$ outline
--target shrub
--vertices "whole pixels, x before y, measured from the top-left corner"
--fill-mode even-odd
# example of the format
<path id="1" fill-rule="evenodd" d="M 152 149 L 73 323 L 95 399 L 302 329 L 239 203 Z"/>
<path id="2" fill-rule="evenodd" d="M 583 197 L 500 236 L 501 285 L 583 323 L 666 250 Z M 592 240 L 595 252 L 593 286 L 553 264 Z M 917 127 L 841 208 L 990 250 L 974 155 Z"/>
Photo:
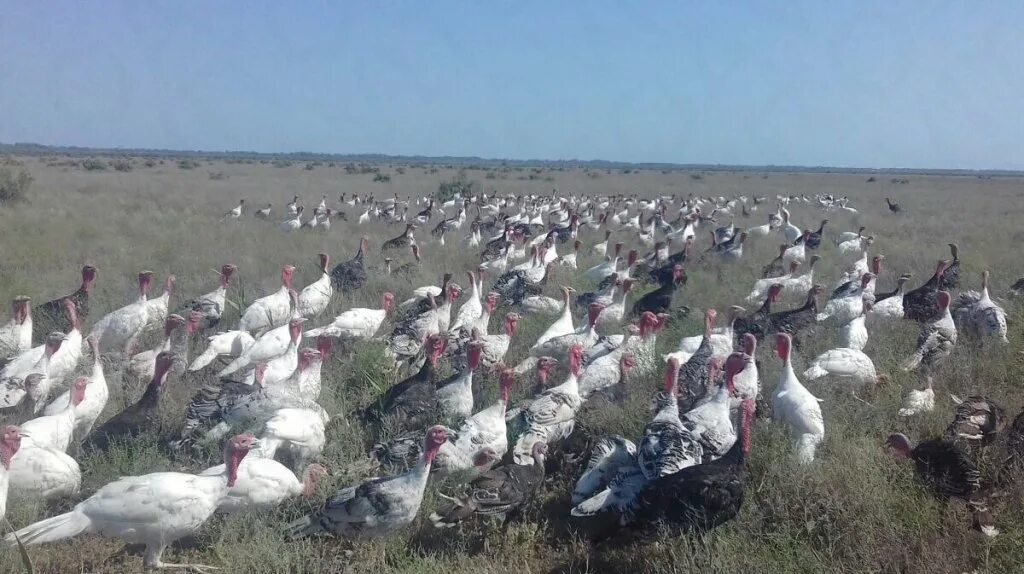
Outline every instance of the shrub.
<path id="1" fill-rule="evenodd" d="M 485 177 L 485 179 L 492 180 L 497 179 L 497 175 L 493 172 L 488 172 Z"/>
<path id="2" fill-rule="evenodd" d="M 88 171 L 103 171 L 106 169 L 106 165 L 102 162 L 96 159 L 90 158 L 82 161 L 81 164 L 84 169 Z"/>
<path id="3" fill-rule="evenodd" d="M 148 168 L 156 167 L 157 163 L 157 162 L 152 159 L 148 159 L 144 161 L 144 166 Z"/>
<path id="4" fill-rule="evenodd" d="M 276 168 L 286 168 L 291 166 L 292 162 L 288 160 L 282 159 L 276 159 L 270 164 Z"/>
<path id="5" fill-rule="evenodd" d="M 189 170 L 193 169 L 199 166 L 198 162 L 188 159 L 182 159 L 177 162 L 177 164 L 180 169 Z"/>
<path id="6" fill-rule="evenodd" d="M 221 171 L 216 172 L 208 172 L 208 176 L 210 180 L 224 180 L 228 178 L 228 175 Z"/>
<path id="7" fill-rule="evenodd" d="M 690 178 L 694 180 L 702 180 L 703 178 L 702 174 L 696 173 L 690 173 Z"/>
<path id="8" fill-rule="evenodd" d="M 109 162 L 112 168 L 120 172 L 128 172 L 132 171 L 133 166 L 130 160 L 121 158 L 123 159 L 116 159 Z"/>
<path id="9" fill-rule="evenodd" d="M 312 163 L 307 163 L 304 168 L 305 170 L 310 171 L 314 170 L 315 169 L 315 165 Z"/>
<path id="10" fill-rule="evenodd" d="M 449 200 L 458 195 L 464 198 L 472 196 L 480 187 L 478 182 L 468 180 L 462 173 L 451 180 L 446 182 L 442 182 L 439 186 L 437 199 L 442 202 Z"/>
<path id="11" fill-rule="evenodd" d="M 379 172 L 374 175 L 373 182 L 385 183 L 389 183 L 391 181 L 391 177 L 389 175 L 380 173 Z"/>
<path id="12" fill-rule="evenodd" d="M 405 168 L 400 166 L 395 169 L 396 174 L 405 174 Z"/>
<path id="13" fill-rule="evenodd" d="M 19 170 L 16 175 L 13 170 L 6 168 L 0 168 L 0 204 L 6 204 L 25 200 L 28 191 L 33 181 L 33 177 L 26 170 Z"/>

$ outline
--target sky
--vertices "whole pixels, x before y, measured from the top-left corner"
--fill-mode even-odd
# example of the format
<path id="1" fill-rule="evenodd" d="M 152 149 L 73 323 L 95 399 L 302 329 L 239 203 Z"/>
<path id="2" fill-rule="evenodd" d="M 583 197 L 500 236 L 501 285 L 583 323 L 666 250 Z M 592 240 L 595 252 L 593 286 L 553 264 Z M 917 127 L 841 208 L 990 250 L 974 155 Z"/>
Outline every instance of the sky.
<path id="1" fill-rule="evenodd" d="M 386 1 L 381 2 L 47 1 L 0 0 L 0 143 L 27 142 L 57 145 L 277 152 L 298 151 L 532 159 L 603 159 L 616 161 L 811 166 L 1024 169 L 1024 2 L 869 1 L 681 2 Z"/>

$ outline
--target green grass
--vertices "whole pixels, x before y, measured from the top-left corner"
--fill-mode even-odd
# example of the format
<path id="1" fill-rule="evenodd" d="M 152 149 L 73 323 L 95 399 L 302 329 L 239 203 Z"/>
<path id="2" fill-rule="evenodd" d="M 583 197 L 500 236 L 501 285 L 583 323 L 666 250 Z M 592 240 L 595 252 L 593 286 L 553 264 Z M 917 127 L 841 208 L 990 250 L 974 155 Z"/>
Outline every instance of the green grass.
<path id="1" fill-rule="evenodd" d="M 325 367 L 321 405 L 332 415 L 323 461 L 330 470 L 313 501 L 295 500 L 268 514 L 214 519 L 195 537 L 171 547 L 164 559 L 220 565 L 228 572 L 749 572 L 1017 572 L 1024 541 L 1023 491 L 1018 486 L 997 502 L 1000 537 L 988 542 L 971 531 L 963 504 L 939 502 L 918 484 L 910 468 L 888 457 L 881 447 L 888 433 L 901 430 L 916 439 L 941 432 L 952 415 L 948 394 L 989 394 L 1014 417 L 1022 407 L 1021 308 L 1005 303 L 1011 318 L 1011 349 L 976 349 L 963 340 L 936 380 L 937 410 L 915 421 L 894 416 L 914 377 L 894 370 L 915 344 L 914 326 L 871 324 L 868 350 L 880 371 L 894 375 L 892 384 L 870 396 L 870 405 L 854 400 L 847 389 L 822 381 L 808 386 L 822 398 L 827 434 L 815 465 L 801 469 L 791 459 L 792 442 L 785 429 L 760 418 L 754 429 L 750 482 L 741 516 L 710 534 L 681 536 L 667 532 L 627 543 L 592 543 L 585 537 L 591 526 L 568 518 L 568 496 L 581 468 L 558 457 L 536 503 L 504 538 L 498 525 L 483 522 L 437 532 L 424 519 L 438 500 L 431 487 L 416 525 L 389 539 L 354 543 L 329 538 L 284 543 L 278 528 L 322 502 L 337 489 L 377 473 L 365 453 L 376 437 L 352 415 L 393 381 L 378 343 L 340 351 Z M 218 162 L 212 169 L 226 177 L 211 180 L 206 170 L 180 169 L 178 163 L 134 162 L 132 172 L 72 170 L 34 158 L 21 158 L 34 180 L 29 202 L 0 207 L 5 248 L 0 253 L 0 295 L 30 294 L 38 303 L 74 290 L 80 265 L 89 261 L 100 269 L 89 323 L 132 298 L 135 274 L 144 267 L 179 278 L 172 308 L 215 286 L 215 269 L 227 261 L 238 265 L 238 279 L 229 296 L 241 305 L 277 288 L 278 269 L 285 263 L 295 264 L 298 287 L 316 278 L 316 253 L 327 252 L 335 262 L 350 259 L 363 233 L 370 238 L 369 266 L 379 266 L 379 244 L 402 230 L 375 223 L 362 229 L 354 224 L 362 210 L 347 210 L 351 224 L 335 221 L 330 232 L 284 234 L 247 213 L 240 222 L 220 225 L 216 221 L 242 197 L 254 208 L 273 202 L 277 221 L 294 193 L 312 207 L 325 192 L 335 204 L 340 193 L 422 196 L 459 177 L 456 169 L 410 168 L 387 183 L 373 183 L 371 174 L 339 167 Z M 914 272 L 913 287 L 925 280 L 951 240 L 960 243 L 965 287 L 976 287 L 982 270 L 991 268 L 996 295 L 1021 274 L 1019 210 L 1024 194 L 1020 179 L 911 176 L 908 183 L 866 182 L 863 175 L 706 173 L 606 172 L 595 178 L 580 170 L 546 171 L 553 182 L 503 179 L 495 185 L 501 193 L 548 193 L 552 187 L 577 194 L 769 195 L 825 191 L 850 197 L 860 215 L 832 214 L 827 233 L 865 226 L 877 239 L 874 250 L 887 256 L 879 290 L 888 290 L 901 272 Z M 214 448 L 207 460 L 181 461 L 167 457 L 158 440 L 177 428 L 186 402 L 209 374 L 169 382 L 158 425 L 147 439 L 119 445 L 106 455 L 82 457 L 83 498 L 117 476 L 165 470 L 194 471 L 218 462 Z M 776 254 L 775 238 L 750 245 L 740 266 L 719 269 L 713 264 L 692 267 L 676 301 L 697 310 L 711 306 L 722 310 L 744 298 L 763 264 Z M 333 301 L 328 316 L 354 305 L 375 306 L 386 289 L 402 301 L 415 286 L 438 283 L 443 270 L 451 270 L 459 281 L 478 255 L 458 248 L 453 235 L 443 252 L 421 228 L 424 265 L 410 277 L 386 277 L 374 272 L 363 291 Z M 142 559 L 121 552 L 121 542 L 91 536 L 28 549 L 36 572 L 137 572 Z M 619 433 L 636 439 L 649 418 L 649 398 L 661 380 L 658 373 L 630 382 L 630 398 L 622 406 L 587 404 L 578 421 L 585 434 Z M 10 500 L 8 518 L 15 527 L 70 509 L 75 500 L 39 505 Z M 144 382 L 123 380 L 116 368 L 107 371 L 112 397 L 105 416 L 137 398 Z M 526 317 L 508 355 L 516 363 L 548 322 Z M 835 332 L 823 329 L 794 357 L 797 372 L 835 341 Z M 659 338 L 659 351 L 673 348 L 680 337 L 698 333 L 697 314 L 672 324 Z M 762 390 L 769 395 L 779 373 L 779 361 L 765 348 L 760 349 Z M 840 268 L 826 239 L 816 277 L 830 289 Z M 24 571 L 17 547 L 0 549 L 1 572 Z M 796 224 L 816 227 L 822 214 L 810 207 L 790 207 Z M 482 376 L 480 404 L 491 404 L 497 395 L 496 379 Z M 576 274 L 560 271 L 548 287 L 554 297 L 558 284 L 586 285 Z M 904 216 L 890 216 L 883 203 L 887 195 L 904 205 Z M 768 212 L 764 206 L 750 220 L 737 218 L 738 226 L 761 225 Z M 583 233 L 584 251 L 604 233 Z M 532 385 L 526 381 L 513 388 L 518 398 Z M 232 308 L 224 322 L 233 327 L 238 312 Z M 597 261 L 581 255 L 581 272 Z"/>

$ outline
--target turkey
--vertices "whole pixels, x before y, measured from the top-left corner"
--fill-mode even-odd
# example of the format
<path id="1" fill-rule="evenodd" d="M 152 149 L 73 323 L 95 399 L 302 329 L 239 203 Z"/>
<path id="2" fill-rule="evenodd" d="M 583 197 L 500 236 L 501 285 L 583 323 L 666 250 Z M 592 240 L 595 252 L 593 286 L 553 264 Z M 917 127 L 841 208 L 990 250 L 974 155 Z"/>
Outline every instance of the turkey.
<path id="1" fill-rule="evenodd" d="M 745 486 L 750 477 L 745 464 L 749 452 L 751 427 L 755 412 L 753 399 L 742 402 L 742 418 L 739 433 L 741 440 L 736 440 L 725 455 L 713 461 L 687 467 L 677 472 L 654 479 L 639 495 L 636 510 L 633 515 L 635 521 L 642 524 L 667 524 L 685 530 L 707 531 L 735 518 L 739 513 L 743 503 Z"/>
<path id="2" fill-rule="evenodd" d="M 75 303 L 80 318 L 84 320 L 88 317 L 90 309 L 89 303 L 91 290 L 97 276 L 97 269 L 90 265 L 85 265 L 81 271 L 81 283 L 79 288 L 68 296 L 55 299 L 37 306 L 33 311 L 33 319 L 35 335 L 35 339 L 39 344 L 47 334 L 56 331 L 67 333 L 71 327 L 65 312 L 63 301 L 69 299 Z"/>
<path id="3" fill-rule="evenodd" d="M 808 381 L 814 380 L 824 377 L 830 377 L 842 380 L 847 380 L 857 385 L 873 385 L 880 386 L 886 384 L 889 380 L 888 375 L 876 373 L 875 366 L 869 357 L 860 350 L 842 347 L 824 352 L 813 360 L 803 374 L 804 379 Z"/>
<path id="4" fill-rule="evenodd" d="M 538 340 L 529 350 L 529 356 L 518 364 L 515 368 L 516 374 L 521 375 L 532 370 L 536 365 L 539 358 L 544 357 L 549 357 L 559 360 L 567 360 L 569 348 L 576 344 L 585 350 L 597 342 L 599 337 L 595 327 L 597 319 L 603 309 L 600 304 L 592 304 L 588 311 L 588 321 L 586 325 L 582 325 L 573 332 L 551 338 L 541 344 Z"/>
<path id="5" fill-rule="evenodd" d="M 343 489 L 312 514 L 291 523 L 285 528 L 286 538 L 293 539 L 323 533 L 327 533 L 346 538 L 373 538 L 387 535 L 412 523 L 417 516 L 428 480 L 431 466 L 440 448 L 447 440 L 447 430 L 441 426 L 435 426 L 427 431 L 423 452 L 417 465 L 404 474 L 371 479 L 359 485 Z"/>
<path id="6" fill-rule="evenodd" d="M 1004 410 L 990 398 L 982 396 L 970 396 L 963 400 L 951 394 L 952 399 L 956 404 L 954 419 L 946 429 L 946 438 L 973 447 L 977 445 L 985 446 L 990 444 L 996 440 L 1006 425 L 1006 418 Z"/>
<path id="7" fill-rule="evenodd" d="M 435 413 L 437 404 L 436 400 L 437 362 L 444 353 L 447 343 L 442 335 L 434 334 L 426 338 L 423 348 L 427 356 L 423 366 L 416 373 L 386 390 L 377 400 L 366 409 L 364 416 L 382 424 L 387 420 L 403 429 L 421 428 Z"/>
<path id="8" fill-rule="evenodd" d="M 610 258 L 599 264 L 590 268 L 583 274 L 584 278 L 593 282 L 603 281 L 607 276 L 615 273 L 617 269 L 620 257 L 616 256 L 614 258 Z M 621 249 L 621 243 L 616 243 L 616 250 Z"/>
<path id="9" fill-rule="evenodd" d="M 289 460 L 291 469 L 298 471 L 307 467 L 313 459 L 321 454 L 325 445 L 325 427 L 330 417 L 322 409 L 311 406 L 278 408 L 263 426 L 260 439 L 262 454 L 268 458 Z"/>
<path id="10" fill-rule="evenodd" d="M 66 452 L 71 443 L 75 428 L 75 409 L 85 398 L 86 388 L 90 383 L 89 378 L 79 377 L 73 383 L 70 390 L 70 402 L 64 409 L 52 415 L 44 415 L 24 422 L 21 426 L 22 437 L 28 437 L 28 444 L 46 448 L 52 448 L 61 452 Z"/>
<path id="11" fill-rule="evenodd" d="M 582 398 L 579 393 L 578 379 L 581 372 L 583 349 L 580 344 L 573 344 L 568 351 L 569 374 L 564 383 L 546 390 L 523 410 L 521 416 L 524 429 L 513 450 L 513 459 L 518 464 L 527 464 L 536 443 L 543 442 L 549 445 L 565 439 L 571 434 L 575 427 L 575 416 L 582 404 Z"/>
<path id="12" fill-rule="evenodd" d="M 453 527 L 475 515 L 503 517 L 506 521 L 519 514 L 524 506 L 532 500 L 544 482 L 545 471 L 544 466 L 548 448 L 544 442 L 538 442 L 533 445 L 528 459 L 489 470 L 473 480 L 466 495 L 459 497 L 450 497 L 441 495 L 447 502 L 428 517 L 436 528 Z"/>
<path id="13" fill-rule="evenodd" d="M 885 198 L 888 208 L 892 213 L 897 214 L 902 212 L 902 208 L 900 204 L 892 202 L 890 198 Z"/>
<path id="14" fill-rule="evenodd" d="M 331 323 L 326 326 L 309 330 L 305 335 L 312 337 L 324 336 L 346 340 L 367 340 L 375 336 L 387 317 L 393 314 L 394 308 L 394 295 L 388 291 L 382 295 L 381 309 L 357 308 L 349 309 L 336 317 Z"/>
<path id="15" fill-rule="evenodd" d="M 639 473 L 636 467 L 636 457 L 637 447 L 633 442 L 617 434 L 599 439 L 594 445 L 584 471 L 576 482 L 571 501 L 574 507 L 570 513 L 574 516 L 587 516 L 595 514 L 612 497 L 611 489 L 613 480 L 626 468 Z M 583 505 L 582 503 L 608 490 L 600 501 L 596 500 Z"/>
<path id="16" fill-rule="evenodd" d="M 967 502 L 968 508 L 973 516 L 974 526 L 987 536 L 994 536 L 999 533 L 992 523 L 984 496 L 979 492 L 982 488 L 980 471 L 970 458 L 958 445 L 943 438 L 937 438 L 922 442 L 913 447 L 908 437 L 900 432 L 889 436 L 886 444 L 893 454 L 912 461 L 919 478 L 941 499 L 959 498 Z"/>
<path id="17" fill-rule="evenodd" d="M 795 261 L 788 264 L 788 273 L 773 276 L 769 278 L 760 279 L 756 281 L 753 288 L 746 298 L 746 303 L 753 303 L 757 301 L 763 300 L 770 287 L 775 284 L 782 284 L 784 293 L 786 283 L 792 279 L 801 263 Z"/>
<path id="18" fill-rule="evenodd" d="M 817 231 L 810 232 L 805 238 L 806 249 L 816 250 L 820 245 L 823 235 L 824 228 L 829 221 L 828 219 L 823 219 Z"/>
<path id="19" fill-rule="evenodd" d="M 667 365 L 664 380 L 664 389 L 655 395 L 655 406 L 657 410 L 653 419 L 645 428 L 643 436 L 638 446 L 637 461 L 640 472 L 648 482 L 701 463 L 703 450 L 692 428 L 685 425 L 680 421 L 677 395 L 680 366 L 674 359 L 670 359 Z"/>
<path id="20" fill-rule="evenodd" d="M 226 264 L 221 267 L 219 275 L 220 279 L 220 286 L 215 290 L 190 301 L 189 309 L 200 312 L 202 319 L 199 329 L 213 329 L 218 325 L 225 309 L 226 301 L 226 293 L 232 278 L 237 269 L 235 265 Z"/>
<path id="21" fill-rule="evenodd" d="M 951 259 L 949 264 L 945 271 L 940 278 L 939 283 L 939 289 L 949 291 L 959 288 L 960 282 L 960 269 L 959 250 L 957 244 L 953 243 L 948 244 L 951 255 Z"/>
<path id="22" fill-rule="evenodd" d="M 314 495 L 318 478 L 328 474 L 327 470 L 319 464 L 311 464 L 305 467 L 301 482 L 291 470 L 271 458 L 265 458 L 253 453 L 243 459 L 237 468 L 235 481 L 218 505 L 217 511 L 228 514 L 241 514 L 273 510 L 291 497 L 302 496 L 308 500 Z M 220 464 L 200 472 L 197 476 L 219 476 L 225 473 L 225 464 Z"/>
<path id="23" fill-rule="evenodd" d="M 207 346 L 203 353 L 195 358 L 188 368 L 190 373 L 204 368 L 217 358 L 232 359 L 239 357 L 249 347 L 255 342 L 254 338 L 246 332 L 235 330 L 216 334 L 207 338 Z"/>
<path id="24" fill-rule="evenodd" d="M 398 250 L 407 248 L 416 243 L 413 233 L 417 226 L 413 224 L 409 223 L 403 233 L 397 237 L 386 241 L 382 244 L 381 251 Z"/>
<path id="25" fill-rule="evenodd" d="M 30 442 L 23 442 L 13 459 L 8 470 L 11 492 L 17 499 L 40 501 L 76 496 L 80 492 L 81 482 L 81 470 L 76 460 L 57 448 L 36 445 Z"/>
<path id="26" fill-rule="evenodd" d="M 90 383 L 86 387 L 84 399 L 75 407 L 74 436 L 74 441 L 79 442 L 90 433 L 96 421 L 105 408 L 109 395 L 109 390 L 104 373 L 98 341 L 95 337 L 89 337 L 88 341 L 91 347 L 94 361 L 89 379 Z M 65 409 L 71 400 L 71 388 L 55 399 L 42 411 L 46 415 L 55 415 Z"/>
<path id="27" fill-rule="evenodd" d="M 147 317 L 147 321 L 144 329 L 147 333 L 148 331 L 162 327 L 167 317 L 169 310 L 170 297 L 176 282 L 176 277 L 170 274 L 165 280 L 165 287 L 160 297 L 153 299 L 147 300 L 146 304 L 148 308 Z"/>
<path id="28" fill-rule="evenodd" d="M 714 394 L 699 401 L 696 406 L 680 416 L 681 421 L 692 429 L 703 449 L 702 461 L 706 463 L 724 456 L 733 445 L 737 437 L 731 417 L 731 409 L 730 405 L 735 394 L 735 377 L 748 366 L 743 353 L 734 353 L 727 358 L 724 365 L 725 377 Z M 708 377 L 709 383 L 715 384 L 719 362 L 716 358 L 712 362 Z"/>
<path id="29" fill-rule="evenodd" d="M 238 466 L 257 442 L 253 435 L 245 434 L 230 439 L 224 449 L 225 469 L 218 475 L 204 476 L 175 472 L 161 472 L 139 476 L 123 477 L 102 487 L 86 500 L 76 505 L 72 511 L 40 521 L 6 536 L 5 542 L 32 545 L 57 541 L 86 533 L 94 533 L 123 540 L 128 543 L 145 544 L 144 565 L 145 569 L 180 568 L 204 569 L 203 565 L 170 564 L 162 562 L 161 558 L 167 545 L 182 537 L 195 532 L 216 510 L 218 505 L 236 483 Z"/>
<path id="30" fill-rule="evenodd" d="M 960 294 L 951 306 L 951 313 L 959 329 L 979 339 L 986 340 L 991 339 L 1003 344 L 1008 344 L 1006 314 L 1004 309 L 990 299 L 988 288 L 990 274 L 987 270 L 982 273 L 982 283 L 981 292 L 969 291 Z"/>
<path id="31" fill-rule="evenodd" d="M 140 297 L 133 303 L 109 313 L 93 325 L 89 335 L 98 337 L 100 347 L 108 352 L 124 352 L 127 357 L 133 354 L 137 340 L 149 322 L 150 308 L 147 304 L 147 296 L 154 272 L 148 271 L 139 272 L 138 280 Z"/>
<path id="32" fill-rule="evenodd" d="M 673 269 L 672 280 L 664 283 L 657 289 L 645 295 L 634 303 L 631 314 L 637 316 L 647 311 L 657 314 L 670 312 L 672 305 L 672 300 L 678 284 L 685 283 L 686 279 L 685 272 L 681 265 L 676 265 Z"/>
<path id="33" fill-rule="evenodd" d="M 511 369 L 503 369 L 499 377 L 500 394 L 498 400 L 493 404 L 465 419 L 452 438 L 440 448 L 436 472 L 443 476 L 453 473 L 471 470 L 475 465 L 474 457 L 483 449 L 491 449 L 498 460 L 506 453 L 508 448 L 506 418 L 506 411 L 511 391 L 515 378 Z"/>
<path id="34" fill-rule="evenodd" d="M 846 324 L 840 327 L 839 340 L 839 347 L 848 348 L 862 352 L 868 341 L 869 336 L 866 326 L 866 317 L 871 311 L 873 306 L 866 298 L 864 302 L 863 313 Z"/>
<path id="35" fill-rule="evenodd" d="M 272 212 L 272 204 L 269 202 L 265 208 L 259 209 L 254 212 L 254 216 L 259 219 L 270 219 Z"/>
<path id="36" fill-rule="evenodd" d="M 125 372 L 137 378 L 148 380 L 153 376 L 156 355 L 163 351 L 173 351 L 177 357 L 173 370 L 175 374 L 180 375 L 184 372 L 188 362 L 188 339 L 198 328 L 201 321 L 201 313 L 192 311 L 188 320 L 176 314 L 169 315 L 165 321 L 164 334 L 164 340 L 154 348 L 137 354 L 131 357 L 125 367 Z"/>
<path id="37" fill-rule="evenodd" d="M 582 399 L 587 399 L 596 393 L 625 393 L 626 383 L 630 373 L 636 365 L 637 361 L 634 355 L 628 352 L 621 353 L 613 353 L 601 357 L 588 364 L 579 379 L 579 393 Z"/>
<path id="38" fill-rule="evenodd" d="M 916 370 L 924 374 L 931 374 L 950 354 L 957 341 L 957 330 L 949 311 L 950 295 L 944 291 L 939 291 L 935 296 L 939 314 L 937 318 L 930 322 L 922 325 L 917 341 L 917 347 L 914 353 L 901 365 L 904 371 Z"/>
<path id="39" fill-rule="evenodd" d="M 621 288 L 622 292 L 621 299 L 614 301 L 609 305 L 604 308 L 598 318 L 595 326 L 598 333 L 602 335 L 609 335 L 620 332 L 620 326 L 625 313 L 627 296 L 632 287 L 633 281 L 627 278 L 621 281 Z"/>
<path id="40" fill-rule="evenodd" d="M 55 331 L 47 337 L 43 346 L 34 348 L 20 354 L 0 371 L 0 409 L 13 409 L 17 407 L 19 414 L 34 414 L 39 412 L 45 404 L 49 391 L 52 386 L 49 375 L 51 362 L 54 356 L 64 344 L 67 336 Z"/>
<path id="41" fill-rule="evenodd" d="M 771 324 L 769 319 L 771 314 L 771 306 L 777 299 L 779 294 L 783 288 L 782 284 L 776 283 L 769 287 L 763 305 L 751 314 L 737 317 L 733 321 L 733 331 L 737 341 L 740 341 L 743 335 L 750 334 L 759 340 L 765 336 L 769 331 Z"/>
<path id="42" fill-rule="evenodd" d="M 949 260 L 942 260 L 937 263 L 935 271 L 931 278 L 922 286 L 908 292 L 903 297 L 902 303 L 905 318 L 921 323 L 927 323 L 936 319 L 942 312 L 936 304 L 936 294 L 939 290 L 940 281 L 942 276 L 949 265 Z"/>
<path id="43" fill-rule="evenodd" d="M 308 285 L 299 293 L 297 307 L 299 315 L 307 319 L 320 316 L 325 311 L 331 300 L 333 293 L 331 277 L 328 273 L 329 256 L 323 252 L 318 255 L 321 275 L 316 281 Z"/>
<path id="44" fill-rule="evenodd" d="M 220 220 L 221 224 L 227 220 L 236 220 L 240 218 L 243 212 L 245 201 L 244 199 L 241 199 L 236 207 L 230 210 L 223 215 Z"/>
<path id="45" fill-rule="evenodd" d="M 792 274 L 792 265 L 787 265 L 784 261 L 784 254 L 789 247 L 786 243 L 779 246 L 779 255 L 763 267 L 761 275 L 762 279 L 771 279 L 784 276 L 787 270 Z"/>
<path id="46" fill-rule="evenodd" d="M 935 405 L 935 395 L 933 387 L 933 381 L 931 376 L 926 376 L 924 383 L 920 389 L 914 389 L 909 392 L 904 400 L 902 407 L 898 410 L 898 415 L 902 417 L 910 417 L 932 411 Z"/>
<path id="47" fill-rule="evenodd" d="M 479 341 L 471 341 L 467 347 L 467 360 L 465 366 L 449 377 L 436 383 L 435 395 L 438 409 L 442 415 L 463 418 L 467 417 L 472 413 L 473 405 L 473 375 L 480 365 L 483 344 Z"/>
<path id="48" fill-rule="evenodd" d="M 366 237 L 361 238 L 358 250 L 355 256 L 351 260 L 338 264 L 330 272 L 333 287 L 340 292 L 347 293 L 362 288 L 366 281 L 366 273 L 364 267 L 364 258 L 368 242 Z"/>
<path id="49" fill-rule="evenodd" d="M 803 386 L 794 373 L 790 357 L 792 341 L 789 334 L 779 333 L 776 337 L 776 351 L 783 364 L 783 371 L 777 384 L 772 404 L 774 419 L 788 425 L 796 439 L 796 456 L 799 463 L 806 464 L 813 462 L 817 446 L 824 438 L 825 429 L 819 400 Z"/>
<path id="50" fill-rule="evenodd" d="M 860 316 L 864 313 L 864 307 L 865 291 L 869 284 L 876 276 L 871 273 L 864 273 L 857 282 L 848 282 L 833 291 L 822 312 L 817 315 L 816 320 L 822 322 L 830 319 L 836 323 L 842 325 L 847 323 Z"/>
<path id="51" fill-rule="evenodd" d="M 466 273 L 471 283 L 471 294 L 462 305 L 459 309 L 454 320 L 450 323 L 449 330 L 454 332 L 463 327 L 473 324 L 483 314 L 483 306 L 481 302 L 481 298 L 483 293 L 483 268 L 478 268 L 477 272 L 467 271 Z"/>
<path id="52" fill-rule="evenodd" d="M 281 288 L 272 294 L 253 301 L 243 312 L 239 322 L 238 330 L 244 331 L 257 336 L 269 330 L 286 324 L 291 314 L 292 296 L 292 278 L 295 268 L 291 265 L 285 265 L 281 271 Z"/>
<path id="53" fill-rule="evenodd" d="M 12 300 L 12 319 L 0 328 L 0 361 L 7 360 L 31 348 L 33 337 L 33 322 L 31 314 L 30 298 L 26 296 L 19 296 Z"/>
<path id="54" fill-rule="evenodd" d="M 885 318 L 904 318 L 904 312 L 903 302 L 905 285 L 912 278 L 911 274 L 903 274 L 897 280 L 897 287 L 891 292 L 883 293 L 875 295 L 875 301 L 868 315 Z"/>
<path id="55" fill-rule="evenodd" d="M 704 320 L 704 331 L 699 347 L 680 368 L 679 380 L 676 388 L 682 401 L 683 408 L 689 408 L 706 394 L 709 364 L 713 355 L 713 349 L 711 345 L 712 330 L 717 314 L 715 309 L 706 309 Z"/>
<path id="56" fill-rule="evenodd" d="M 516 331 L 518 323 L 522 317 L 516 313 L 507 313 L 504 319 L 504 332 L 492 335 L 481 333 L 478 329 L 474 329 L 473 336 L 479 343 L 482 353 L 482 365 L 486 368 L 490 368 L 496 365 L 501 364 L 509 348 L 512 339 Z"/>
<path id="57" fill-rule="evenodd" d="M 258 363 L 265 363 L 290 352 L 294 354 L 301 343 L 303 319 L 293 319 L 285 325 L 269 330 L 257 339 L 238 356 L 217 373 L 217 377 L 222 378 L 241 370 L 250 370 Z M 274 381 L 269 381 L 265 384 L 272 384 L 281 378 L 275 378 Z M 283 373 L 274 373 L 275 377 Z M 284 376 L 289 376 L 289 371 Z M 248 379 L 248 373 L 244 378 Z"/>
<path id="58" fill-rule="evenodd" d="M 805 268 L 802 273 L 798 273 L 794 272 L 789 278 L 777 280 L 783 285 L 780 295 L 783 297 L 797 297 L 805 294 L 811 289 L 814 284 L 814 269 L 821 257 L 816 254 L 810 257 Z"/>
<path id="59" fill-rule="evenodd" d="M 132 438 L 147 432 L 152 432 L 156 421 L 158 404 L 162 394 L 162 388 L 173 365 L 174 355 L 168 352 L 164 352 L 157 356 L 154 376 L 140 399 L 117 414 L 95 429 L 86 437 L 85 444 L 87 449 L 107 450 L 112 442 Z"/>
<path id="60" fill-rule="evenodd" d="M 13 460 L 21 446 L 21 435 L 19 427 L 12 425 L 6 425 L 0 432 L 0 520 L 5 518 L 9 486 L 9 470 Z"/>

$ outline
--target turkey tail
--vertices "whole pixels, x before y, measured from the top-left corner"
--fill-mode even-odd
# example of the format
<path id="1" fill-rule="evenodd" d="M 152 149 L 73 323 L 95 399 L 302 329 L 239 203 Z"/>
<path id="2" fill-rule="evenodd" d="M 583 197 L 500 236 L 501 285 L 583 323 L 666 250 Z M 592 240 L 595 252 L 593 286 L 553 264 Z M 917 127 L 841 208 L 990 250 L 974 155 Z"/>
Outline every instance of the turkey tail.
<path id="1" fill-rule="evenodd" d="M 194 359 L 194 360 L 188 368 L 189 371 L 197 371 L 204 368 L 212 362 L 217 357 L 216 353 L 211 349 L 207 349 L 206 351 Z"/>
<path id="2" fill-rule="evenodd" d="M 814 363 L 811 367 L 804 371 L 803 376 L 806 380 L 812 380 L 826 376 L 829 373 L 819 365 Z"/>
<path id="3" fill-rule="evenodd" d="M 455 526 L 472 516 L 476 509 L 471 500 L 460 498 L 443 497 L 446 498 L 448 502 L 428 517 L 435 528 L 450 528 Z"/>
<path id="4" fill-rule="evenodd" d="M 797 438 L 796 457 L 801 464 L 811 464 L 814 460 L 817 446 L 823 438 L 820 434 L 804 433 Z"/>
<path id="5" fill-rule="evenodd" d="M 920 350 L 918 350 L 909 358 L 905 361 L 901 367 L 904 372 L 912 371 L 916 369 L 920 366 L 923 356 Z"/>
<path id="6" fill-rule="evenodd" d="M 10 544 L 16 543 L 16 538 L 21 544 L 32 545 L 53 542 L 73 537 L 87 531 L 91 526 L 91 521 L 84 515 L 74 511 L 37 522 L 6 536 L 4 540 Z"/>
<path id="7" fill-rule="evenodd" d="M 601 491 L 572 508 L 570 513 L 572 516 L 581 517 L 593 516 L 599 513 L 610 510 L 619 506 L 618 501 L 613 495 L 612 489 L 609 487 Z"/>
<path id="8" fill-rule="evenodd" d="M 282 534 L 286 540 L 294 540 L 320 533 L 326 532 L 319 520 L 314 520 L 313 516 L 307 515 L 286 525 L 282 530 Z"/>

